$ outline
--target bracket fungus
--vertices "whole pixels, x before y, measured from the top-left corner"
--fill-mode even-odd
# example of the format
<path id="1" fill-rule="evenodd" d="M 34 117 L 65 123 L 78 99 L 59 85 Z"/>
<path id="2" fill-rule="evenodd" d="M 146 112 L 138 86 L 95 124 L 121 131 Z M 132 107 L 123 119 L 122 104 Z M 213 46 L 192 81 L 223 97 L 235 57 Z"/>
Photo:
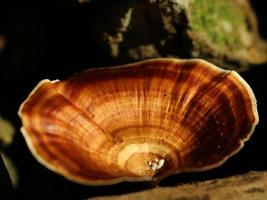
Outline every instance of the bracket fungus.
<path id="1" fill-rule="evenodd" d="M 242 148 L 245 141 L 249 139 L 258 121 L 258 116 L 255 97 L 250 87 L 236 72 L 221 69 L 212 64 L 200 59 L 182 60 L 167 58 L 159 58 L 116 67 L 93 69 L 82 72 L 62 81 L 57 80 L 53 81 L 43 80 L 39 83 L 20 107 L 19 112 L 23 126 L 21 130 L 28 146 L 32 153 L 38 161 L 53 171 L 81 184 L 94 185 L 114 184 L 123 181 L 135 181 L 160 180 L 165 177 L 176 173 L 207 170 L 219 166 Z"/>

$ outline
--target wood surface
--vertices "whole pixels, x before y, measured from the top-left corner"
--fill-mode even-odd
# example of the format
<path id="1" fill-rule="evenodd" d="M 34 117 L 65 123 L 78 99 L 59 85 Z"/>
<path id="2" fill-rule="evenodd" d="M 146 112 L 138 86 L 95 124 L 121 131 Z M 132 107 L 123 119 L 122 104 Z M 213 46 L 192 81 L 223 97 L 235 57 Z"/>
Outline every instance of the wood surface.
<path id="1" fill-rule="evenodd" d="M 120 200 L 160 200 L 221 200 L 225 199 L 230 200 L 262 200 L 267 199 L 267 171 L 260 171 L 258 172 L 251 172 L 244 174 L 229 177 L 220 179 L 208 180 L 208 181 L 185 184 L 171 187 L 156 187 L 156 188 L 140 192 L 133 193 L 115 196 L 100 197 L 90 198 L 92 200 L 109 200 L 113 199 Z"/>

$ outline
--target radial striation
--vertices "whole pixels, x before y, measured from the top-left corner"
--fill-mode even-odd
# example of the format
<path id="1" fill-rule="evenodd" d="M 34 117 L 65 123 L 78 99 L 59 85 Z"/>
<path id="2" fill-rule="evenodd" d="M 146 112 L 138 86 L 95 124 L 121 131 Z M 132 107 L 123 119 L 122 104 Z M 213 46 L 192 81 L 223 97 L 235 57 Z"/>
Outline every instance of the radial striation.
<path id="1" fill-rule="evenodd" d="M 40 82 L 21 106 L 19 112 L 23 124 L 22 132 L 31 151 L 37 160 L 52 170 L 78 183 L 93 185 L 110 184 L 125 181 L 159 180 L 172 174 L 189 171 L 201 171 L 217 167 L 242 148 L 244 142 L 248 140 L 258 122 L 258 117 L 255 97 L 250 87 L 236 72 L 223 70 L 211 64 L 199 59 L 185 60 L 167 59 L 154 59 L 122 66 L 87 70 L 62 81 L 54 81 L 44 80 Z"/>

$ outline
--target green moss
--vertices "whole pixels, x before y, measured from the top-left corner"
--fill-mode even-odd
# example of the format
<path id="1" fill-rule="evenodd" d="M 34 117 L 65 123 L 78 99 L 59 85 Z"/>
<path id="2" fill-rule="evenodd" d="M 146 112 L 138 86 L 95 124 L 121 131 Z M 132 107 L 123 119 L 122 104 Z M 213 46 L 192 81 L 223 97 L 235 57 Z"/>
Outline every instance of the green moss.
<path id="1" fill-rule="evenodd" d="M 193 31 L 200 32 L 206 35 L 210 40 L 214 44 L 225 49 L 226 45 L 230 50 L 237 50 L 243 47 L 242 40 L 241 42 L 239 31 L 240 30 L 245 27 L 245 20 L 241 10 L 235 6 L 231 0 L 194 0 L 191 6 L 191 19 L 190 24 Z"/>

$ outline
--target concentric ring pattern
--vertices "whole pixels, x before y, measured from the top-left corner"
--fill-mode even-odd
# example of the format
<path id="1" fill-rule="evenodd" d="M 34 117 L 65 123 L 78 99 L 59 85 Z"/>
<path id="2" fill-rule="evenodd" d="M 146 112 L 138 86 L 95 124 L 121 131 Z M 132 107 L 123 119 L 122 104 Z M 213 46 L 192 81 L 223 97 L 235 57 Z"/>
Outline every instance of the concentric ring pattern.
<path id="1" fill-rule="evenodd" d="M 250 87 L 236 72 L 223 70 L 200 59 L 187 60 L 167 59 L 154 59 L 122 66 L 87 70 L 62 81 L 54 81 L 44 80 L 40 82 L 21 106 L 19 112 L 23 124 L 22 132 L 31 151 L 37 160 L 52 170 L 72 180 L 83 184 L 96 185 L 116 183 L 122 181 L 136 181 L 161 179 L 172 174 L 187 171 L 201 171 L 216 167 L 222 164 L 242 147 L 244 142 L 249 138 L 258 122 L 258 117 L 255 97 Z"/>

